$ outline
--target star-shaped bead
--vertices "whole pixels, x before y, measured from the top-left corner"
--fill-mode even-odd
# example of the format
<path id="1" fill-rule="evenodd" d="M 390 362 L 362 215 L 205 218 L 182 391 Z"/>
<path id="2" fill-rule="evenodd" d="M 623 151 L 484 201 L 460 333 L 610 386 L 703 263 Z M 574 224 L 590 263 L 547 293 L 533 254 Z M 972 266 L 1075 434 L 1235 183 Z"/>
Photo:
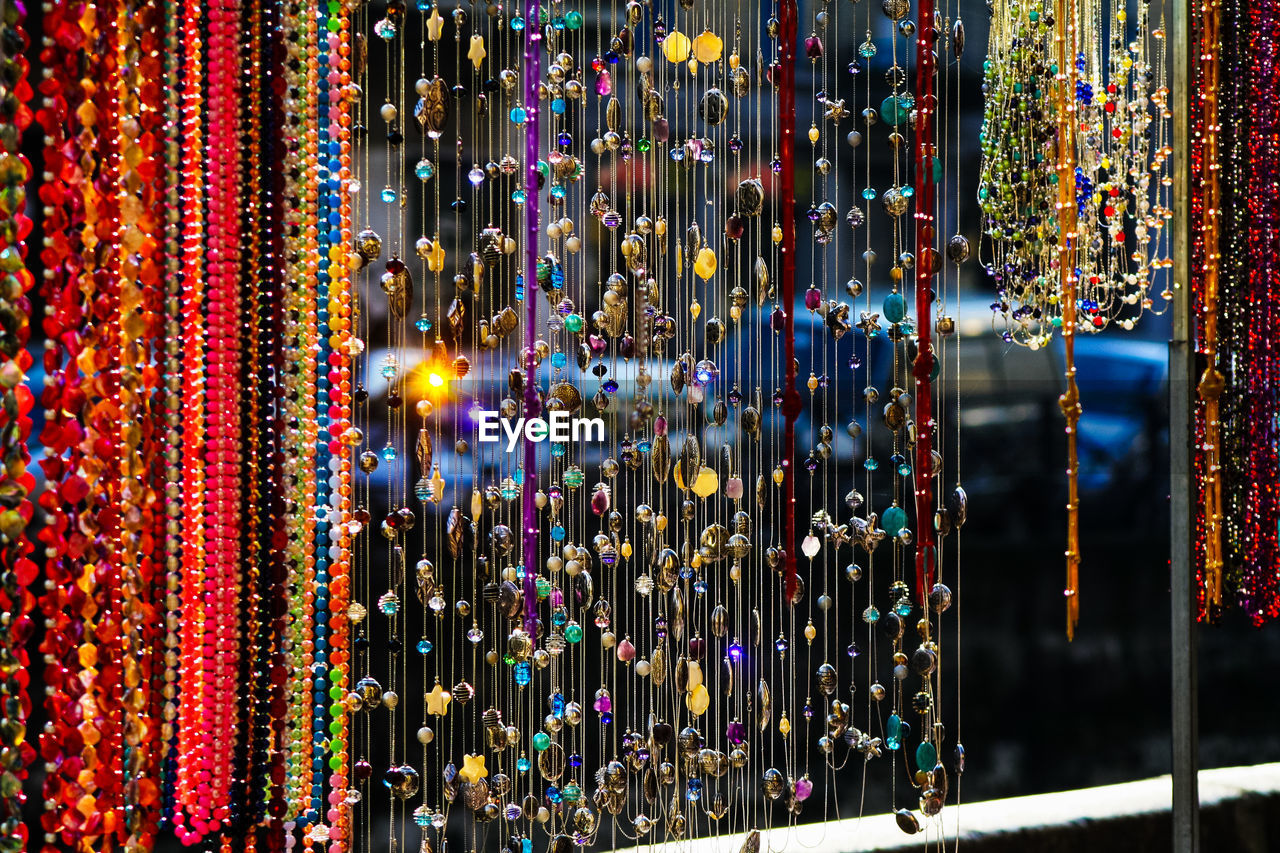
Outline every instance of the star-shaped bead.
<path id="1" fill-rule="evenodd" d="M 836 100 L 828 100 L 825 105 L 825 118 L 833 122 L 837 123 L 848 114 L 844 98 Z"/>
<path id="2" fill-rule="evenodd" d="M 439 13 L 438 7 L 433 6 L 431 14 L 426 21 L 427 35 L 429 40 L 438 42 L 441 38 L 444 21 L 443 17 Z"/>
<path id="3" fill-rule="evenodd" d="M 452 699 L 451 694 L 437 683 L 430 692 L 425 694 L 425 700 L 427 707 L 427 712 L 433 715 L 442 716 L 447 713 L 448 706 Z"/>
<path id="4" fill-rule="evenodd" d="M 483 37 L 477 34 L 471 36 L 467 57 L 473 64 L 476 70 L 480 70 L 483 61 L 487 54 Z"/>
<path id="5" fill-rule="evenodd" d="M 482 755 L 474 755 L 469 754 L 464 755 L 463 766 L 458 772 L 458 776 L 468 783 L 473 784 L 488 776 L 488 772 L 485 765 L 486 758 Z"/>
<path id="6" fill-rule="evenodd" d="M 877 513 L 871 513 L 866 519 L 855 517 L 851 520 L 852 530 L 852 538 L 855 543 L 860 546 L 868 553 L 872 553 L 884 538 L 886 534 L 884 530 L 878 527 L 878 517 Z"/>
<path id="7" fill-rule="evenodd" d="M 864 311 L 860 313 L 860 320 L 857 325 L 866 335 L 868 338 L 877 336 L 881 330 L 881 328 L 878 322 L 879 314 Z"/>

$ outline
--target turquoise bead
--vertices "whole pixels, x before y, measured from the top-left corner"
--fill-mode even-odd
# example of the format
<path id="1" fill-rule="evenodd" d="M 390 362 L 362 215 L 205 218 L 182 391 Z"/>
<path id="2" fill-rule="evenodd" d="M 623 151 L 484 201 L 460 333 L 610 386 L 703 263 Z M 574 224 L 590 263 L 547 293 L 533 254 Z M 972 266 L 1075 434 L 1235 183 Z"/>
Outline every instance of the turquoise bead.
<path id="1" fill-rule="evenodd" d="M 901 96 L 890 96 L 883 100 L 880 107 L 881 116 L 888 124 L 896 126 L 908 118 L 912 104 L 912 98 Z"/>
<path id="2" fill-rule="evenodd" d="M 902 726 L 900 717 L 896 714 L 889 716 L 886 726 L 886 731 L 885 744 L 891 750 L 898 750 L 901 746 L 901 732 Z"/>
<path id="3" fill-rule="evenodd" d="M 895 505 L 886 509 L 883 514 L 881 521 L 882 527 L 888 536 L 893 537 L 897 535 L 907 524 L 907 518 L 905 510 Z"/>
<path id="4" fill-rule="evenodd" d="M 890 292 L 884 299 L 882 306 L 882 311 L 886 319 L 891 323 L 896 324 L 901 322 L 906 317 L 906 301 L 903 295 L 898 292 Z"/>
<path id="5" fill-rule="evenodd" d="M 918 769 L 928 771 L 933 769 L 937 761 L 937 754 L 935 746 L 931 742 L 925 741 L 920 744 L 916 751 L 916 762 Z"/>

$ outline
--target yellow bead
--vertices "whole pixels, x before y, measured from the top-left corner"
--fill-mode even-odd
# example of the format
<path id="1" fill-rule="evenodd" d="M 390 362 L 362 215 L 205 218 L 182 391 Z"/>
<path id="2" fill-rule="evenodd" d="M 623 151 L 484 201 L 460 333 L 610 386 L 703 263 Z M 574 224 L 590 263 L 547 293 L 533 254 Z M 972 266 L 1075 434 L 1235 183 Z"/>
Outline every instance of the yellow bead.
<path id="1" fill-rule="evenodd" d="M 736 53 L 732 53 L 729 58 L 729 64 L 731 69 L 735 70 L 739 67 L 740 63 L 740 56 Z"/>
<path id="2" fill-rule="evenodd" d="M 716 492 L 719 487 L 719 482 L 718 475 L 714 469 L 704 466 L 700 470 L 691 487 L 692 491 L 701 498 L 705 498 Z"/>
<path id="3" fill-rule="evenodd" d="M 691 47 L 691 39 L 678 30 L 674 30 L 667 35 L 662 45 L 662 51 L 664 56 L 669 62 L 676 63 L 682 62 L 689 58 Z"/>
<path id="4" fill-rule="evenodd" d="M 700 303 L 695 300 L 689 305 L 689 311 L 691 318 L 695 320 L 700 316 L 701 310 Z"/>
<path id="5" fill-rule="evenodd" d="M 816 638 L 817 634 L 816 628 L 811 621 L 806 626 L 804 630 L 804 636 L 810 643 Z"/>
<path id="6" fill-rule="evenodd" d="M 487 759 L 482 755 L 469 755 L 464 755 L 463 767 L 458 772 L 458 776 L 472 785 L 489 775 L 485 764 Z"/>
<path id="7" fill-rule="evenodd" d="M 771 234 L 772 241 L 776 244 L 781 243 L 783 238 L 783 233 L 781 227 L 778 225 L 774 225 Z"/>
<path id="8" fill-rule="evenodd" d="M 620 549 L 620 552 L 624 559 L 629 559 L 633 553 L 633 549 L 629 540 L 625 540 Z"/>
<path id="9" fill-rule="evenodd" d="M 441 240 L 437 240 L 433 245 L 432 255 L 428 260 L 428 267 L 431 272 L 440 272 L 444 269 L 446 253 Z"/>
<path id="10" fill-rule="evenodd" d="M 740 320 L 742 312 L 740 307 L 736 306 L 730 306 L 730 310 L 729 312 L 732 319 L 736 321 Z"/>
<path id="11" fill-rule="evenodd" d="M 656 528 L 659 532 L 664 531 L 667 527 L 668 522 L 665 514 L 659 513 L 655 518 L 655 524 Z"/>
<path id="12" fill-rule="evenodd" d="M 467 58 L 470 60 L 477 71 L 481 68 L 483 61 L 487 54 L 485 47 L 483 36 L 477 34 L 471 36 Z"/>
<path id="13" fill-rule="evenodd" d="M 815 124 L 809 129 L 808 134 L 809 141 L 816 144 L 820 136 L 818 127 Z"/>
<path id="14" fill-rule="evenodd" d="M 781 485 L 784 480 L 784 470 L 779 466 L 772 471 L 772 479 L 776 485 Z"/>
<path id="15" fill-rule="evenodd" d="M 440 41 L 443 29 L 444 19 L 440 14 L 438 8 L 433 3 L 432 13 L 426 22 L 427 36 L 430 41 Z"/>
<path id="16" fill-rule="evenodd" d="M 710 279 L 715 273 L 718 265 L 715 253 L 710 247 L 703 247 L 698 253 L 694 263 L 694 270 L 697 275 L 705 281 Z"/>
<path id="17" fill-rule="evenodd" d="M 697 59 L 691 57 L 687 63 L 687 68 L 691 76 L 692 75 L 696 75 L 699 67 Z"/>
<path id="18" fill-rule="evenodd" d="M 697 61 L 706 64 L 717 62 L 721 58 L 723 49 L 723 39 L 708 29 L 694 39 L 692 47 L 694 55 Z"/>
<path id="19" fill-rule="evenodd" d="M 704 685 L 700 684 L 690 691 L 686 697 L 686 706 L 695 716 L 699 716 L 706 712 L 710 704 L 710 693 Z"/>
<path id="20" fill-rule="evenodd" d="M 779 732 L 785 737 L 791 732 L 791 724 L 786 714 L 783 713 L 778 726 Z"/>
<path id="21" fill-rule="evenodd" d="M 819 383 L 818 377 L 815 374 L 811 373 L 808 379 L 807 384 L 808 389 L 811 393 L 814 392 L 818 389 Z"/>

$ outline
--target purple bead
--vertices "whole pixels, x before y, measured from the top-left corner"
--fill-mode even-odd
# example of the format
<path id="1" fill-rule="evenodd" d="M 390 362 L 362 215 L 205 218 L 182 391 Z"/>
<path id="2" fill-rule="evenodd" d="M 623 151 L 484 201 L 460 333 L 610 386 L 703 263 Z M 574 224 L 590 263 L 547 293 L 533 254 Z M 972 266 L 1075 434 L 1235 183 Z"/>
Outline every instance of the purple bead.
<path id="1" fill-rule="evenodd" d="M 801 778 L 795 782 L 795 795 L 797 800 L 802 801 L 806 800 L 812 794 L 813 788 L 812 782 L 806 778 Z"/>
<path id="2" fill-rule="evenodd" d="M 726 731 L 726 736 L 730 744 L 739 745 L 746 741 L 746 727 L 740 722 L 735 721 L 728 724 Z"/>
<path id="3" fill-rule="evenodd" d="M 822 292 L 816 287 L 811 287 L 806 291 L 805 298 L 805 305 L 808 310 L 817 310 L 821 303 Z"/>
<path id="4" fill-rule="evenodd" d="M 780 332 L 783 330 L 786 317 L 785 312 L 780 308 L 775 308 L 772 313 L 770 319 L 771 329 L 776 332 Z"/>
<path id="5" fill-rule="evenodd" d="M 727 217 L 725 226 L 726 236 L 731 239 L 736 240 L 741 238 L 745 229 L 744 223 L 741 217 L 736 214 Z"/>
<path id="6" fill-rule="evenodd" d="M 599 73 L 595 82 L 595 91 L 597 95 L 603 97 L 610 96 L 613 92 L 613 86 L 610 72 L 607 69 Z"/>
<path id="7" fill-rule="evenodd" d="M 659 117 L 653 121 L 652 128 L 654 140 L 659 143 L 666 142 L 669 137 L 669 124 L 665 118 Z"/>
<path id="8" fill-rule="evenodd" d="M 667 432 L 667 423 L 665 417 L 660 415 L 655 419 L 654 426 L 654 435 L 665 435 Z"/>
<path id="9" fill-rule="evenodd" d="M 705 653 L 706 645 L 706 640 L 700 637 L 695 637 L 690 640 L 689 645 L 689 654 L 692 659 L 697 660 L 701 660 Z"/>
<path id="10" fill-rule="evenodd" d="M 598 712 L 604 713 L 611 711 L 612 707 L 611 698 L 607 691 L 602 688 L 598 693 L 593 704 L 593 708 Z"/>
<path id="11" fill-rule="evenodd" d="M 823 47 L 821 39 L 816 35 L 812 35 L 805 40 L 805 52 L 809 59 L 817 59 L 821 57 L 823 52 Z"/>
<path id="12" fill-rule="evenodd" d="M 563 592 L 558 588 L 553 588 L 550 593 L 549 599 L 551 606 L 556 607 L 563 606 L 564 602 Z"/>

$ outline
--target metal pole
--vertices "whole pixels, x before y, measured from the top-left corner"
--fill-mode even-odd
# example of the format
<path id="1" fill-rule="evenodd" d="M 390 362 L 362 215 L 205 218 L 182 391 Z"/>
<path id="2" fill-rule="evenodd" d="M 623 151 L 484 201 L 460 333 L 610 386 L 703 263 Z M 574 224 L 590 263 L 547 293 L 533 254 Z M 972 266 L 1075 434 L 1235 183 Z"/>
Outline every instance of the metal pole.
<path id="1" fill-rule="evenodd" d="M 1189 153 L 1191 112 L 1194 103 L 1189 0 L 1170 0 L 1171 11 L 1168 53 L 1172 65 L 1173 159 L 1173 271 L 1175 296 L 1169 358 L 1170 415 L 1169 419 L 1170 475 L 1172 762 L 1172 850 L 1176 853 L 1199 853 L 1198 756 L 1197 633 L 1193 554 L 1192 407 L 1197 380 L 1192 338 L 1191 300 L 1189 291 L 1191 238 Z"/>

